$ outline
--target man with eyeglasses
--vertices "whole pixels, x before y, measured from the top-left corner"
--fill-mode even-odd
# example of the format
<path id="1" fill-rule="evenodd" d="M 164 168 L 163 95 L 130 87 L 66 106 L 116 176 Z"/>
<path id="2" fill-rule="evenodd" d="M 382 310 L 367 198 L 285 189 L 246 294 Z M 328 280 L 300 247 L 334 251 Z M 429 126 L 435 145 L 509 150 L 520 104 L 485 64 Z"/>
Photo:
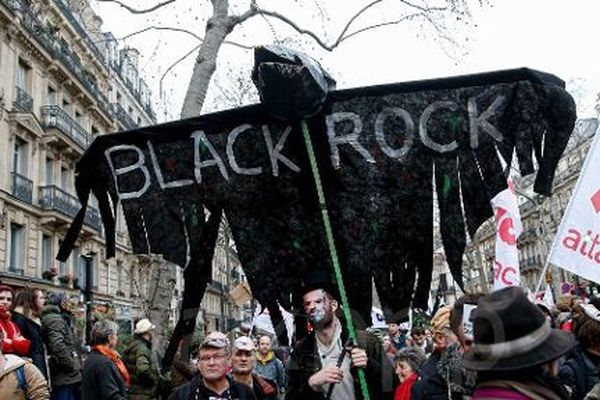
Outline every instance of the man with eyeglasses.
<path id="1" fill-rule="evenodd" d="M 230 343 L 226 335 L 220 332 L 212 332 L 205 337 L 200 346 L 198 353 L 198 366 L 199 374 L 190 382 L 182 386 L 168 398 L 171 400 L 257 400 L 251 388 L 241 383 L 236 382 L 227 375 L 231 365 Z"/>

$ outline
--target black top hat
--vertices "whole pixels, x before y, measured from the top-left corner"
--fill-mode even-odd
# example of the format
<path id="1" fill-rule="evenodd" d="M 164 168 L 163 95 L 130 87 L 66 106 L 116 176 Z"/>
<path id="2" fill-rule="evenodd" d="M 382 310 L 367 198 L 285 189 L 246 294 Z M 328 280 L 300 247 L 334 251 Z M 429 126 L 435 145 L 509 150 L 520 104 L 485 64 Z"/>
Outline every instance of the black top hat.
<path id="1" fill-rule="evenodd" d="M 465 366 L 470 369 L 478 371 L 504 371 L 519 370 L 543 364 L 561 356 L 570 350 L 575 344 L 575 339 L 571 333 L 551 328 L 544 315 L 538 307 L 529 301 L 522 289 L 517 287 L 510 287 L 492 293 L 479 300 L 478 306 L 474 313 L 474 343 L 470 350 L 464 354 Z"/>

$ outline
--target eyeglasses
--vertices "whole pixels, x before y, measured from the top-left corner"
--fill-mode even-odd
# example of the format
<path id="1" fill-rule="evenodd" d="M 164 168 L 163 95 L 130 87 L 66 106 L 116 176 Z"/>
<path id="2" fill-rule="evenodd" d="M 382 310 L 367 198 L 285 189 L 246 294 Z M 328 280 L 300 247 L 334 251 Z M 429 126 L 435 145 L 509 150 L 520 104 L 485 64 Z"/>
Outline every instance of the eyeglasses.
<path id="1" fill-rule="evenodd" d="M 202 362 L 208 362 L 212 359 L 216 360 L 214 361 L 219 361 L 224 359 L 228 356 L 225 354 L 215 354 L 213 355 L 204 355 L 199 357 L 199 361 Z"/>

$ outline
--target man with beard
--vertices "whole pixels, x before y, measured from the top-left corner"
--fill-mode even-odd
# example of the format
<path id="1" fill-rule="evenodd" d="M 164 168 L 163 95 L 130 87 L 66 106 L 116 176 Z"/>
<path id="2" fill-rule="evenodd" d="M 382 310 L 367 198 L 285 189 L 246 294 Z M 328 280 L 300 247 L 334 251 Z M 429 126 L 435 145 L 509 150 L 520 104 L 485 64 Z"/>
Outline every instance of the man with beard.
<path id="1" fill-rule="evenodd" d="M 257 400 L 278 400 L 278 395 L 277 385 L 271 380 L 264 378 L 254 371 L 256 360 L 254 353 L 256 349 L 252 340 L 246 336 L 242 336 L 237 338 L 234 342 L 232 350 L 232 376 L 235 381 L 250 386 L 253 390 L 256 396 Z"/>
<path id="2" fill-rule="evenodd" d="M 289 383 L 286 400 L 315 400 L 325 399 L 328 394 L 332 400 L 347 400 L 362 399 L 357 370 L 361 367 L 365 372 L 371 399 L 392 399 L 397 382 L 392 368 L 380 342 L 376 337 L 364 331 L 357 331 L 358 346 L 348 346 L 349 334 L 345 323 L 336 314 L 340 303 L 328 292 L 321 288 L 306 291 L 302 298 L 304 311 L 313 327 L 313 331 L 297 343 L 291 356 Z M 337 364 L 343 351 L 345 355 L 340 367 Z"/>

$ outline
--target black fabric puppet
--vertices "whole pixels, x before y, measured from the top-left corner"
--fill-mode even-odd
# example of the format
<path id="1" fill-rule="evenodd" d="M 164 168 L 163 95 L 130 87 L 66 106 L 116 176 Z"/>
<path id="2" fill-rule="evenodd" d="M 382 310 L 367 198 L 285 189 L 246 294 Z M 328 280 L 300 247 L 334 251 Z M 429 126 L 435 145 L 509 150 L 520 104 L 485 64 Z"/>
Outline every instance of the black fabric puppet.
<path id="1" fill-rule="evenodd" d="M 571 133 L 576 116 L 574 103 L 560 78 L 525 68 L 464 76 L 334 91 L 307 108 L 307 120 L 319 167 L 346 289 L 360 328 L 369 321 L 372 301 L 371 281 L 373 277 L 387 321 L 404 319 L 408 307 L 426 308 L 432 275 L 434 184 L 439 205 L 441 234 L 447 260 L 455 282 L 462 286 L 462 258 L 468 234 L 473 235 L 482 222 L 493 215 L 490 199 L 507 186 L 500 156 L 509 164 L 515 151 L 522 174 L 532 173 L 537 164 L 536 192 L 550 194 L 554 172 Z M 107 241 L 107 258 L 115 254 L 115 204 L 122 203 L 134 253 L 157 253 L 186 269 L 186 292 L 197 297 L 186 306 L 197 309 L 210 275 L 210 265 L 221 211 L 227 218 L 242 265 L 256 300 L 267 306 L 276 320 L 279 315 L 278 303 L 288 309 L 295 300 L 292 295 L 311 270 L 332 271 L 315 187 L 298 122 L 291 119 L 286 104 L 276 119 L 273 108 L 260 104 L 96 138 L 77 166 L 76 189 L 83 207 L 70 229 L 57 258 L 66 260 L 81 228 L 90 191 L 98 199 Z M 179 333 L 194 328 L 180 320 Z"/>

